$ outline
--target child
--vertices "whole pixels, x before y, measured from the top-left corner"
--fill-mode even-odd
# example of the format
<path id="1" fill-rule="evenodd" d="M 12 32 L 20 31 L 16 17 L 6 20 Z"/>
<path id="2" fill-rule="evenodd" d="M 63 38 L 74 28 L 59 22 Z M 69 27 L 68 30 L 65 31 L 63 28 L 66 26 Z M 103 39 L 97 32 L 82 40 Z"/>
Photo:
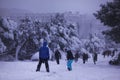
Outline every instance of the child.
<path id="1" fill-rule="evenodd" d="M 67 68 L 70 72 L 72 69 L 72 63 L 74 58 L 72 53 L 71 50 L 67 50 Z"/>

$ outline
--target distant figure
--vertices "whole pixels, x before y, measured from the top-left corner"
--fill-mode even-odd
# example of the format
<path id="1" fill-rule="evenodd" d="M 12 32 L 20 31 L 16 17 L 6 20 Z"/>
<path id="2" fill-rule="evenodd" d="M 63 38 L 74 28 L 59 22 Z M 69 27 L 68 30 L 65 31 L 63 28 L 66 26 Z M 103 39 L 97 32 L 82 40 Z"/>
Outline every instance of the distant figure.
<path id="1" fill-rule="evenodd" d="M 55 57 L 57 64 L 60 64 L 59 60 L 61 57 L 61 55 L 58 49 L 55 51 Z"/>
<path id="2" fill-rule="evenodd" d="M 104 57 L 105 59 L 105 56 L 108 56 L 108 58 L 111 54 L 112 53 L 111 50 L 105 50 L 102 54 Z"/>
<path id="3" fill-rule="evenodd" d="M 86 53 L 83 53 L 82 55 L 83 63 L 84 65 L 87 60 L 88 62 L 88 54 Z"/>
<path id="4" fill-rule="evenodd" d="M 93 60 L 94 64 L 96 64 L 97 58 L 97 53 L 94 53 L 93 56 Z"/>
<path id="5" fill-rule="evenodd" d="M 72 69 L 72 63 L 74 58 L 72 53 L 71 50 L 67 50 L 67 68 L 70 72 Z"/>
<path id="6" fill-rule="evenodd" d="M 41 64 L 44 63 L 45 63 L 46 71 L 49 72 L 49 66 L 48 62 L 49 58 L 49 48 L 47 46 L 47 42 L 44 42 L 42 47 L 40 47 L 39 52 L 39 62 L 37 67 L 36 72 L 39 71 L 40 71 Z"/>

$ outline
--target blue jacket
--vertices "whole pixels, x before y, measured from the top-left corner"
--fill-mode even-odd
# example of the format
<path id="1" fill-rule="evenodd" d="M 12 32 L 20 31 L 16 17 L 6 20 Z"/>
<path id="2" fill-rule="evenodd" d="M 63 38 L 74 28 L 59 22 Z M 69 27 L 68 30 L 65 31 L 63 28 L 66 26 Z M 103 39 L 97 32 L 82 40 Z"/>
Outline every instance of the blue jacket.
<path id="1" fill-rule="evenodd" d="M 49 48 L 47 46 L 47 42 L 44 42 L 42 47 L 40 47 L 39 52 L 39 59 L 49 59 Z"/>

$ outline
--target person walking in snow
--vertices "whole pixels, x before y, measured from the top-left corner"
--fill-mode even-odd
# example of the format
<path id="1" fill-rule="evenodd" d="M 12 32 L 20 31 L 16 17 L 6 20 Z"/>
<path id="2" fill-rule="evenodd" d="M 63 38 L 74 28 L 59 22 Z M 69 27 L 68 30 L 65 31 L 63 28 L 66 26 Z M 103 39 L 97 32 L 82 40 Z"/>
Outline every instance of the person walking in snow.
<path id="1" fill-rule="evenodd" d="M 57 64 L 60 64 L 59 60 L 61 57 L 61 55 L 58 49 L 55 51 L 55 57 Z"/>
<path id="2" fill-rule="evenodd" d="M 72 53 L 71 50 L 67 50 L 67 68 L 70 72 L 72 69 L 72 63 L 74 58 Z"/>
<path id="3" fill-rule="evenodd" d="M 82 54 L 83 64 L 85 64 L 85 63 L 88 59 L 88 54 L 86 53 L 84 53 Z"/>
<path id="4" fill-rule="evenodd" d="M 94 64 L 96 64 L 97 58 L 97 53 L 94 53 L 93 56 L 93 60 Z"/>
<path id="5" fill-rule="evenodd" d="M 47 42 L 44 42 L 42 47 L 40 47 L 39 52 L 39 62 L 37 66 L 36 72 L 39 71 L 40 71 L 41 64 L 44 63 L 45 63 L 46 71 L 49 72 L 49 66 L 48 62 L 49 58 L 49 48 L 47 46 Z"/>

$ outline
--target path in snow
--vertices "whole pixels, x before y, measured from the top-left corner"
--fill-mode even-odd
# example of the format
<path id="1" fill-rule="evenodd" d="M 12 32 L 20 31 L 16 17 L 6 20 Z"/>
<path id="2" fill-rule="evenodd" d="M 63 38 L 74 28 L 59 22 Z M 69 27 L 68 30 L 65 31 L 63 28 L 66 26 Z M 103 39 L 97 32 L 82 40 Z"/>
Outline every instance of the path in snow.
<path id="1" fill-rule="evenodd" d="M 37 62 L 32 62 L 28 61 L 24 62 L 0 62 L 0 80 L 120 80 L 120 66 L 116 66 L 110 65 L 108 64 L 109 58 L 104 59 L 103 57 L 99 57 L 98 60 L 97 64 L 95 65 L 93 64 L 92 59 L 89 59 L 87 63 L 85 64 L 83 64 L 81 59 L 79 59 L 79 61 L 77 63 L 73 62 L 73 69 L 72 71 L 68 71 L 66 68 L 66 62 L 65 60 L 61 60 L 60 63 L 60 65 L 57 65 L 55 61 L 53 62 L 49 61 L 50 71 L 50 73 L 48 73 L 46 72 L 44 64 L 42 64 L 41 69 L 41 71 L 39 72 L 35 72 L 37 64 L 39 63 Z"/>

